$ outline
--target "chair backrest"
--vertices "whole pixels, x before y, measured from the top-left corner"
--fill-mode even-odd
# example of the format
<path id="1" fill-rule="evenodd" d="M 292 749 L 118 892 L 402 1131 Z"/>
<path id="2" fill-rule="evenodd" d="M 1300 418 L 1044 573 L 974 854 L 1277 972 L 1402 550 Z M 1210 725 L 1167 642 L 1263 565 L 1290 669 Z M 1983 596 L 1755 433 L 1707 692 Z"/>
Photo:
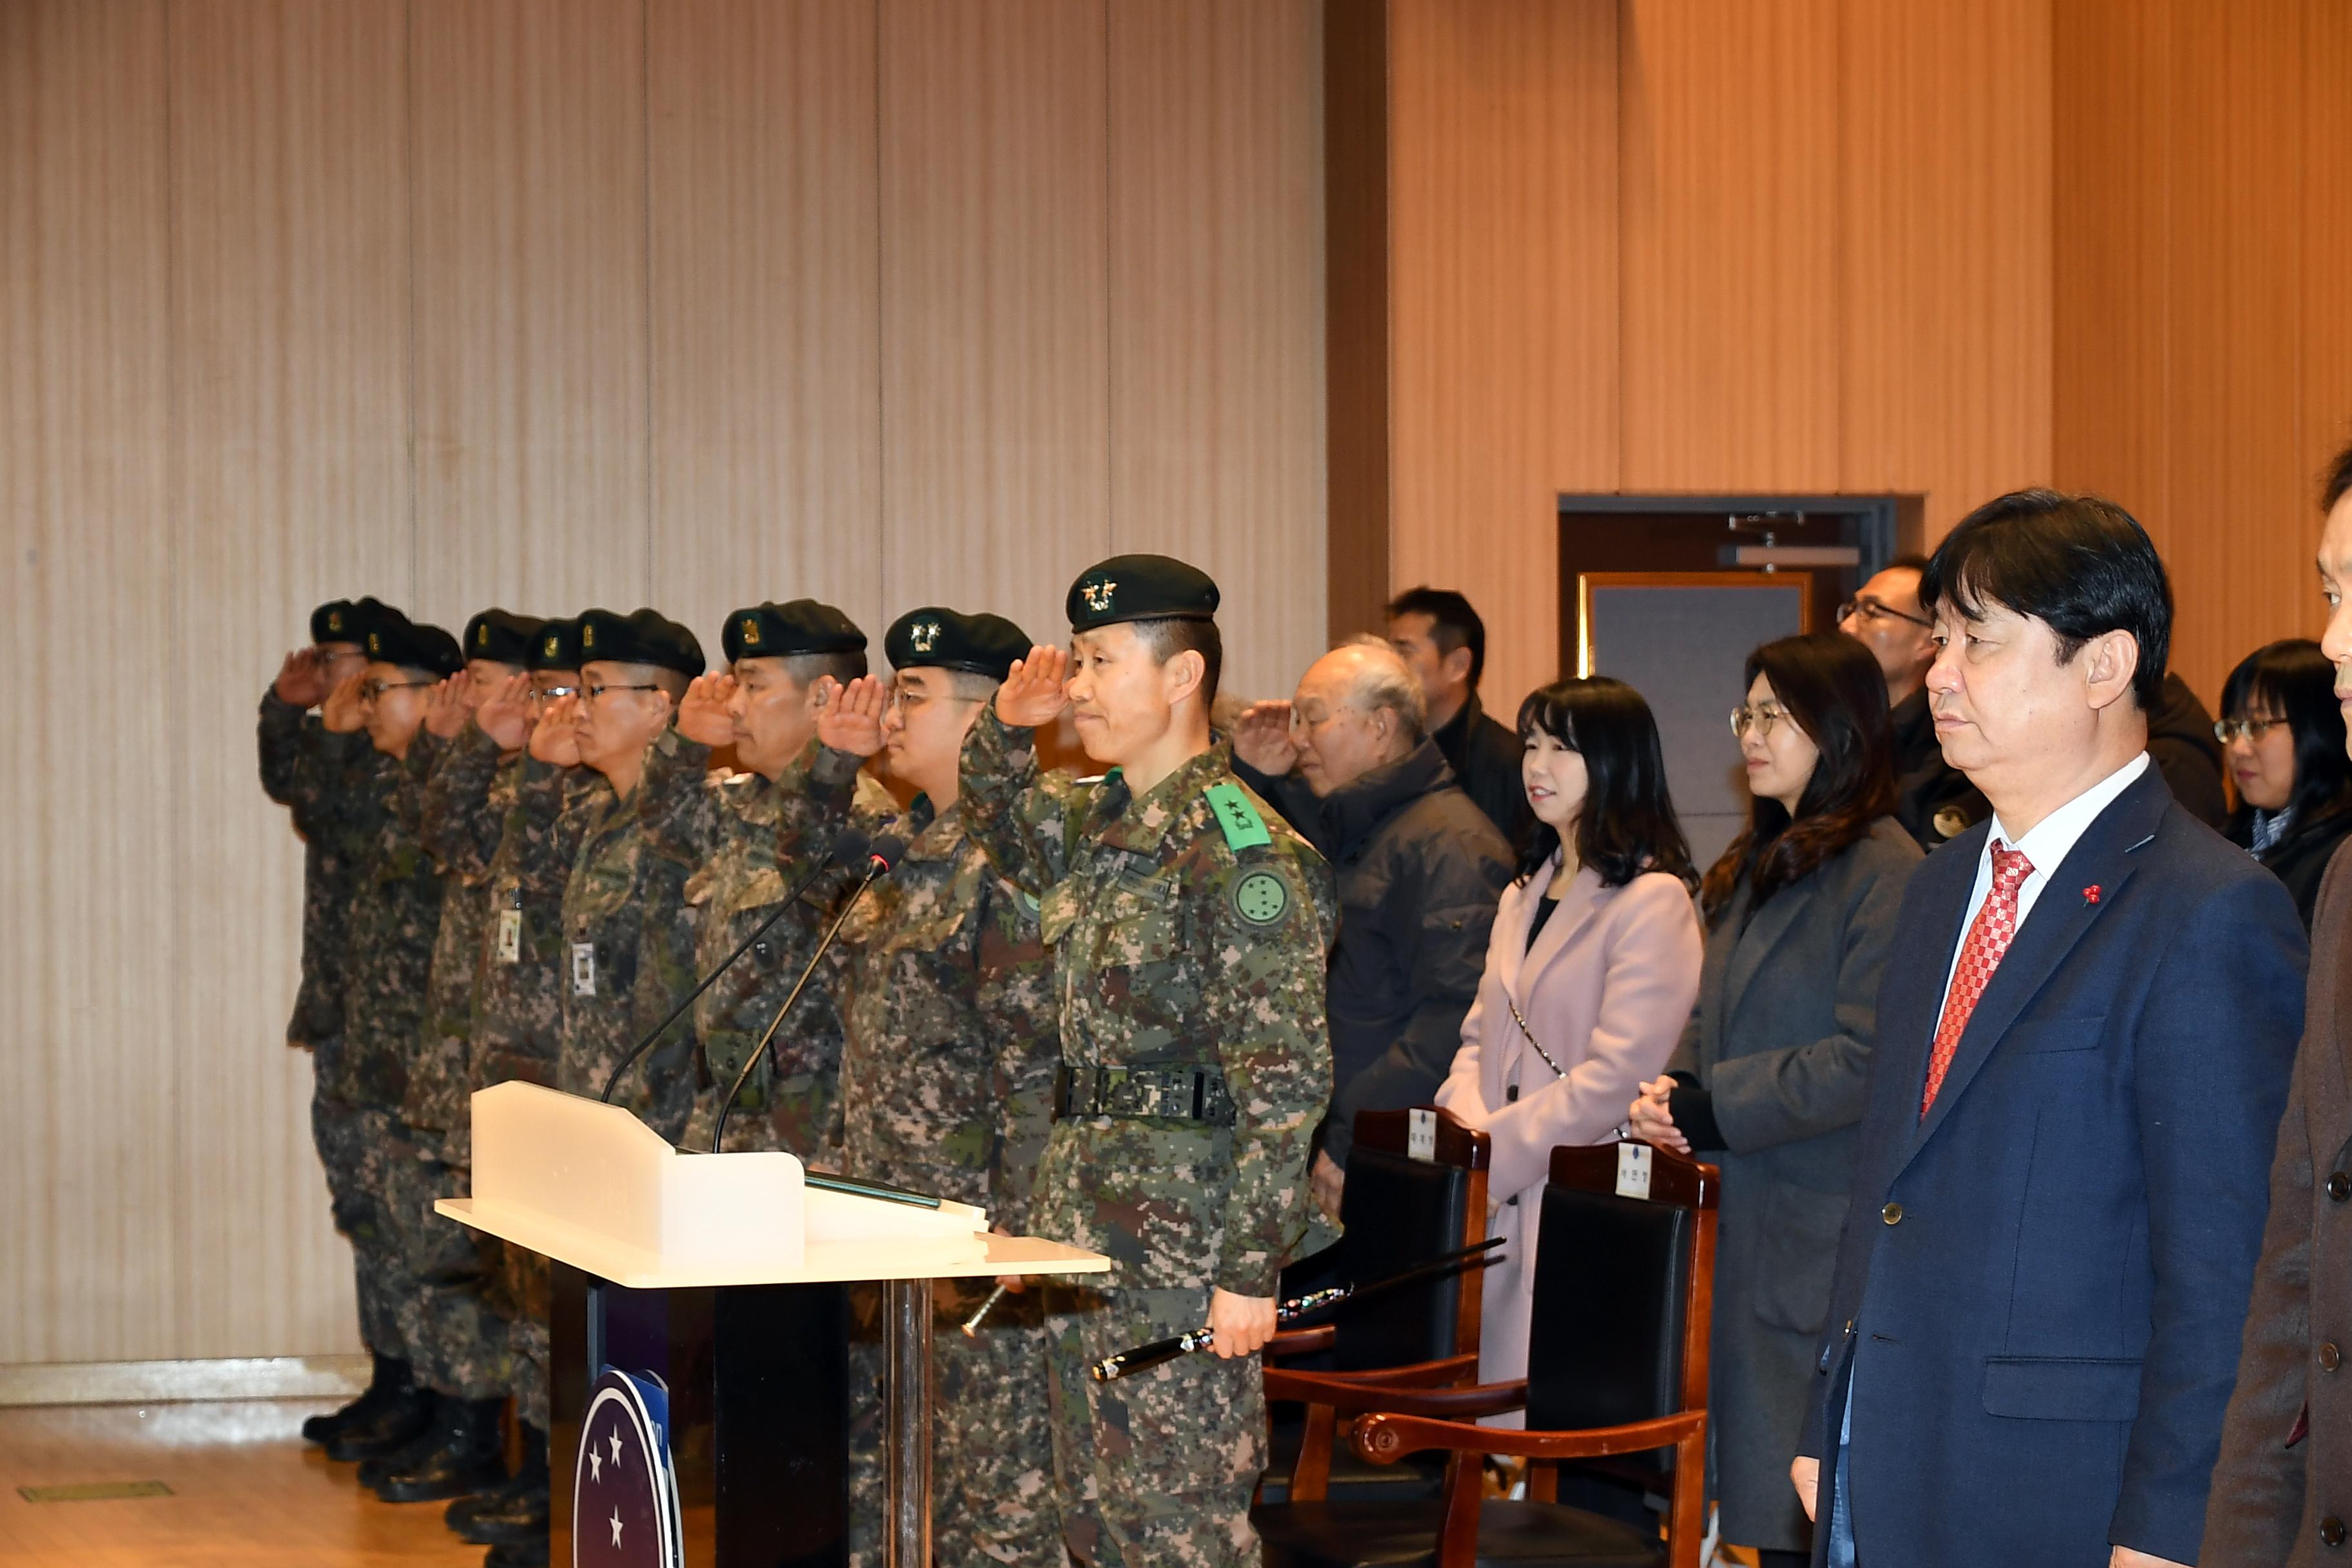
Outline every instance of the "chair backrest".
<path id="1" fill-rule="evenodd" d="M 1349 1279 L 1364 1283 L 1484 1239 L 1491 1139 L 1438 1109 L 1423 1107 L 1407 1110 L 1359 1112 L 1342 1193 L 1342 1268 Z M 1481 1304 L 1481 1270 L 1471 1268 L 1341 1307 L 1333 1320 L 1332 1366 L 1341 1372 L 1374 1370 L 1442 1359 L 1475 1351 Z"/>
<path id="2" fill-rule="evenodd" d="M 1719 1177 L 1715 1168 L 1639 1144 L 1650 1165 L 1646 1197 L 1620 1194 L 1620 1144 L 1556 1148 L 1542 1201 L 1528 1350 L 1526 1424 L 1529 1429 L 1570 1430 L 1630 1424 L 1706 1405 L 1714 1235 Z"/>

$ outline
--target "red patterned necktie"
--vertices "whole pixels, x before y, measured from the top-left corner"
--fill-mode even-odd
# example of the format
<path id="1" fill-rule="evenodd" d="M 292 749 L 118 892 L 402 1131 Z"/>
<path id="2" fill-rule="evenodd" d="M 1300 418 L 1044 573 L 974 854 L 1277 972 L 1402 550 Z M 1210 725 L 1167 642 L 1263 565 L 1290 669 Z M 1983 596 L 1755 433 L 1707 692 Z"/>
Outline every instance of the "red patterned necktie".
<path id="1" fill-rule="evenodd" d="M 1991 847 L 1992 886 L 1970 929 L 1953 973 L 1942 1016 L 1935 1038 L 1919 1115 L 1924 1119 L 1934 1104 L 1975 1006 L 2014 938 L 2019 920 L 2019 894 L 2033 868 L 2022 852 L 1997 844 Z"/>

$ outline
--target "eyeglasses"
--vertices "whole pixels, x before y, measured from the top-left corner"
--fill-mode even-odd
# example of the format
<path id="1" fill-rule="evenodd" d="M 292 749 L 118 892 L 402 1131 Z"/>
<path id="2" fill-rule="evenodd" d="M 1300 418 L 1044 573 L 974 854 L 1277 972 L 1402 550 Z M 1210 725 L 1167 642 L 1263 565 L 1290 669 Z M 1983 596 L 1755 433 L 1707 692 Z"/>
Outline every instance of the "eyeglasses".
<path id="1" fill-rule="evenodd" d="M 617 691 L 652 691 L 661 689 L 659 686 L 650 683 L 636 684 L 587 684 L 577 689 L 583 705 L 592 705 L 607 693 Z"/>
<path id="2" fill-rule="evenodd" d="M 1902 612 L 1870 597 L 1859 597 L 1844 602 L 1838 609 L 1836 620 L 1841 623 L 1858 615 L 1867 622 L 1883 618 L 1893 618 L 1925 628 L 1932 629 L 1934 623 L 1931 619 Z"/>
<path id="3" fill-rule="evenodd" d="M 532 689 L 528 700 L 532 702 L 545 702 L 578 694 L 581 689 L 575 686 L 554 685 Z"/>
<path id="4" fill-rule="evenodd" d="M 2213 726 L 2213 733 L 2225 745 L 2241 737 L 2255 741 L 2271 729 L 2289 721 L 2282 718 L 2257 719 L 2242 717 L 2216 721 Z"/>
<path id="5" fill-rule="evenodd" d="M 434 680 L 387 681 L 371 680 L 361 683 L 357 692 L 363 702 L 378 701 L 386 690 L 431 687 L 440 683 Z"/>
<path id="6" fill-rule="evenodd" d="M 1735 737 L 1741 737 L 1752 726 L 1759 738 L 1768 738 L 1778 721 L 1789 716 L 1784 709 L 1771 706 L 1743 706 L 1732 710 L 1728 716 L 1730 726 Z"/>
<path id="7" fill-rule="evenodd" d="M 960 696 L 953 693 L 924 693 L 894 688 L 886 702 L 886 710 L 897 711 L 903 717 L 926 703 L 936 700 L 958 701 L 969 703 L 976 702 L 982 700 Z"/>

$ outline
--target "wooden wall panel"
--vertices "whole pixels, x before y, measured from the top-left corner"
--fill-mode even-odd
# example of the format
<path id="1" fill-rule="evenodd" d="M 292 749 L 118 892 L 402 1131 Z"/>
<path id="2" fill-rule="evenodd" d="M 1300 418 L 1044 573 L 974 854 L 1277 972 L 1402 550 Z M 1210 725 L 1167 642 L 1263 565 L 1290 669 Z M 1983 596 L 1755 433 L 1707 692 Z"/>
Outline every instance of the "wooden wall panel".
<path id="1" fill-rule="evenodd" d="M 1841 123 L 1840 0 L 1788 0 L 1760 6 L 1739 0 L 1626 0 L 1622 62 L 1623 485 L 1628 490 L 1810 491 L 1834 489 L 1842 480 Z"/>
<path id="2" fill-rule="evenodd" d="M 2306 0 L 2303 7 L 2303 187 L 2296 206 L 2302 219 L 2299 251 L 2302 318 L 2299 467 L 2305 481 L 2305 505 L 2315 501 L 2320 477 L 2332 458 L 2352 442 L 2352 288 L 2346 287 L 2346 259 L 2352 257 L 2352 205 L 2341 198 L 2352 186 L 2352 95 L 2343 86 L 2352 75 L 2352 7 Z M 2300 631 L 2315 637 L 2325 623 L 2314 577 Z"/>
<path id="3" fill-rule="evenodd" d="M 13 739 L 0 770 L 0 892 L 11 912 L 0 942 L 0 1362 L 152 1355 L 169 1342 L 175 1299 L 173 1072 L 178 929 L 159 869 L 172 861 L 174 708 L 213 674 L 209 650 L 175 635 L 168 501 L 167 203 L 163 7 L 148 3 L 0 7 L 0 502 L 9 608 L 0 643 L 7 661 Z"/>
<path id="4" fill-rule="evenodd" d="M 652 603 L 693 626 L 717 661 L 721 616 L 741 604 L 812 595 L 843 606 L 878 644 L 888 614 L 881 594 L 879 341 L 876 16 L 873 0 L 653 0 L 649 16 L 652 359 Z"/>
<path id="5" fill-rule="evenodd" d="M 2000 0 L 1963 7 L 1925 0 L 1845 0 L 1841 14 L 1840 405 L 1843 422 L 1841 489 L 1924 495 L 1927 538 L 1937 539 L 1967 510 L 1994 494 L 2047 479 L 2052 455 L 2052 43 L 2048 0 Z"/>
<path id="6" fill-rule="evenodd" d="M 171 13 L 172 294 L 174 621 L 229 681 L 191 680 L 177 694 L 170 911 L 180 951 L 170 1044 L 179 1145 L 171 1355 L 258 1355 L 343 1351 L 353 1342 L 350 1256 L 329 1225 L 310 1131 L 310 1059 L 283 1045 L 284 1011 L 298 979 L 302 847 L 285 814 L 258 792 L 250 740 L 260 688 L 281 651 L 306 639 L 309 610 L 324 599 L 373 591 L 402 603 L 410 597 L 412 500 L 407 442 L 408 360 L 406 32 L 401 10 L 325 0 L 180 0 Z"/>
<path id="7" fill-rule="evenodd" d="M 1605 0 L 1393 0 L 1391 43 L 1392 516 L 1390 574 L 1393 588 L 1425 583 L 1462 589 L 1479 608 L 1490 632 L 1486 701 L 1508 713 L 1527 690 L 1557 674 L 1557 497 L 1562 491 L 1619 489 L 1622 363 L 1619 355 L 1618 6 Z"/>
<path id="8" fill-rule="evenodd" d="M 572 614 L 594 603 L 625 611 L 646 601 L 650 573 L 645 0 L 413 0 L 411 8 L 416 611 L 458 630 L 468 615 L 493 603 L 533 614 Z"/>
<path id="9" fill-rule="evenodd" d="M 879 23 L 883 582 L 891 614 L 929 602 L 1004 614 L 1047 642 L 1065 637 L 1064 594 L 1075 574 L 1109 552 L 1107 22 L 1102 0 L 1006 0 L 984 7 L 959 0 L 881 0 Z"/>
<path id="10" fill-rule="evenodd" d="M 1285 695 L 1326 644 L 1322 519 L 1325 513 L 1321 208 L 1320 5 L 1314 0 L 1130 0 L 1109 9 L 1110 550 L 1172 553 L 1207 569 L 1220 582 L 1227 648 L 1223 690 L 1237 696 Z"/>

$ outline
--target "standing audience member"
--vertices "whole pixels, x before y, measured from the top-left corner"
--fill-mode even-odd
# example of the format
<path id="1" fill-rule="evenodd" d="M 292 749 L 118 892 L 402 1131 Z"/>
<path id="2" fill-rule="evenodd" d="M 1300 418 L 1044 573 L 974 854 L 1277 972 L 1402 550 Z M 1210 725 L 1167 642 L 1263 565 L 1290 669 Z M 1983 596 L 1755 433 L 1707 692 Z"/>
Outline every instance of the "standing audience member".
<path id="1" fill-rule="evenodd" d="M 1997 499 L 1964 519 L 1939 548 L 1921 584 L 1941 649 L 1927 682 L 1947 756 L 1989 797 L 1995 816 L 1923 864 L 1907 889 L 1882 989 L 1853 1184 L 1810 1415 L 1791 1478 L 1827 1524 L 1826 1562 L 1926 1568 L 2004 1563 L 2143 1564 L 2195 1561 L 2262 1229 L 2270 1149 L 2285 1094 L 2306 962 L 2306 942 L 2284 887 L 2181 808 L 2150 769 L 2147 717 L 2161 699 L 2172 616 L 2171 590 L 2152 542 L 2128 513 L 2098 499 L 2030 489 Z"/>
<path id="2" fill-rule="evenodd" d="M 1525 843 L 1533 823 L 1520 783 L 1518 737 L 1484 712 L 1477 692 L 1485 664 L 1486 635 L 1483 620 L 1461 593 L 1423 586 L 1407 591 L 1387 605 L 1388 640 L 1421 681 L 1426 699 L 1426 723 L 1438 748 L 1464 789 L 1516 847 Z"/>
<path id="3" fill-rule="evenodd" d="M 2220 831 L 2228 818 L 2228 803 L 2223 783 L 2222 749 L 2214 733 L 2212 717 L 2181 677 L 2168 673 L 2162 681 L 2159 697 L 2147 715 L 2148 736 L 2147 748 L 2151 762 L 2176 799 L 2191 816 Z"/>
<path id="4" fill-rule="evenodd" d="M 1896 817 L 1923 848 L 1932 849 L 1983 817 L 1989 810 L 1981 795 L 1944 758 L 1927 697 L 1925 677 L 1935 657 L 1932 622 L 1919 604 L 1919 582 L 1927 562 L 1922 556 L 1898 556 L 1868 580 L 1839 611 L 1838 630 L 1868 648 L 1882 672 L 1890 706 Z"/>
<path id="5" fill-rule="evenodd" d="M 2336 668 L 2317 643 L 2304 638 L 2273 643 L 2249 656 L 2231 673 L 2222 693 L 2223 720 L 2215 725 L 2237 788 L 2239 805 L 2227 823 L 2226 835 L 2286 883 L 2308 931 L 2324 872 L 2336 849 L 2352 831 L 2352 758 L 2347 758 L 2346 722 L 2335 692 Z"/>
<path id="6" fill-rule="evenodd" d="M 1802 1568 L 1811 1531 L 1785 1479 L 1804 1415 L 1848 1195 L 1874 1031 L 1876 995 L 1904 888 L 1923 853 L 1895 817 L 1890 726 L 1873 659 L 1849 637 L 1823 634 L 1769 642 L 1748 657 L 1746 703 L 1731 714 L 1752 792 L 1749 824 L 1706 876 L 1700 900 L 1709 926 L 1699 999 L 1666 1075 L 1644 1084 L 1630 1112 L 1634 1136 L 1719 1164 L 1724 1177 L 1710 1363 L 1713 1453 L 1723 1538 L 1758 1549 L 1765 1568 Z"/>
<path id="7" fill-rule="evenodd" d="M 1328 1011 L 1333 1055 L 1334 1088 L 1310 1172 L 1317 1206 L 1336 1224 L 1355 1115 L 1363 1110 L 1394 1110 L 1426 1103 L 1444 1079 L 1461 1039 L 1461 1023 L 1477 990 L 1497 900 L 1512 875 L 1512 855 L 1500 832 L 1462 789 L 1425 728 L 1423 690 L 1401 657 L 1377 638 L 1332 650 L 1307 668 L 1293 700 L 1255 703 L 1234 729 L 1237 774 L 1273 804 L 1332 864 L 1339 882 L 1340 921 L 1328 971 Z"/>
<path id="8" fill-rule="evenodd" d="M 1519 877 L 1501 896 L 1477 996 L 1463 1024 L 1462 1044 L 1435 1102 L 1492 1137 L 1490 1234 L 1506 1238 L 1505 1258 L 1485 1280 L 1480 1367 L 1482 1382 L 1524 1376 L 1536 1267 L 1537 1217 L 1553 1146 L 1598 1143 L 1612 1136 L 1639 1085 L 1664 1068 L 1697 997 L 1703 942 L 1691 894 L 1690 856 L 1667 792 L 1660 739 L 1650 707 L 1630 685 L 1604 677 L 1564 679 L 1533 692 L 1520 706 L 1524 788 L 1537 824 L 1519 859 Z"/>
<path id="9" fill-rule="evenodd" d="M 2342 1553 L 2352 1528 L 2352 1394 L 2344 1359 L 2352 1341 L 2352 1032 L 2342 1020 L 2352 973 L 2352 874 L 2339 853 L 2322 886 L 2314 940 L 2315 963 L 2303 1035 L 2270 1178 L 2270 1206 L 2198 1561 L 2210 1568 L 2303 1567 Z M 2336 668 L 2338 690 L 2352 693 L 2352 446 L 2335 458 L 2322 494 L 2326 519 L 2318 551 L 2321 581 L 2330 614 L 2321 647 Z"/>

